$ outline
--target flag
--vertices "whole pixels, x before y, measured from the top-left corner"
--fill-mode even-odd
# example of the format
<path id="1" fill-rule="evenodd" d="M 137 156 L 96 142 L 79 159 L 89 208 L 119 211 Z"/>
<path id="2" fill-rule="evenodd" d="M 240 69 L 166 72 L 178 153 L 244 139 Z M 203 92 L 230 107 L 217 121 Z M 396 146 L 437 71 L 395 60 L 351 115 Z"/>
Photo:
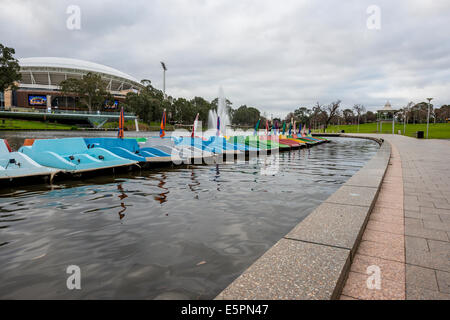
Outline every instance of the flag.
<path id="1" fill-rule="evenodd" d="M 194 138 L 197 125 L 198 125 L 198 120 L 199 114 L 198 112 L 194 121 L 192 132 L 191 137 Z"/>
<path id="2" fill-rule="evenodd" d="M 292 123 L 290 123 L 289 128 L 289 136 L 291 136 L 292 132 Z"/>
<path id="3" fill-rule="evenodd" d="M 284 120 L 283 125 L 283 136 L 285 134 L 286 130 L 286 123 Z"/>
<path id="4" fill-rule="evenodd" d="M 164 109 L 161 122 L 160 129 L 160 136 L 162 139 L 165 135 L 166 119 L 166 109 Z"/>
<path id="5" fill-rule="evenodd" d="M 293 124 L 293 131 L 295 135 L 296 132 L 296 121 L 294 121 Z"/>
<path id="6" fill-rule="evenodd" d="M 220 118 L 218 115 L 217 122 L 217 131 L 216 135 L 219 136 L 220 136 Z"/>
<path id="7" fill-rule="evenodd" d="M 123 107 L 121 107 L 121 109 L 119 117 L 119 123 L 118 138 L 124 139 L 124 114 Z"/>
<path id="8" fill-rule="evenodd" d="M 259 129 L 260 120 L 259 118 L 255 127 L 254 135 L 257 135 L 257 133 Z"/>
<path id="9" fill-rule="evenodd" d="M 302 126 L 301 122 L 299 125 L 298 134 L 301 134 Z"/>
<path id="10" fill-rule="evenodd" d="M 266 135 L 268 135 L 268 129 L 269 125 L 268 124 L 268 120 L 266 120 Z"/>

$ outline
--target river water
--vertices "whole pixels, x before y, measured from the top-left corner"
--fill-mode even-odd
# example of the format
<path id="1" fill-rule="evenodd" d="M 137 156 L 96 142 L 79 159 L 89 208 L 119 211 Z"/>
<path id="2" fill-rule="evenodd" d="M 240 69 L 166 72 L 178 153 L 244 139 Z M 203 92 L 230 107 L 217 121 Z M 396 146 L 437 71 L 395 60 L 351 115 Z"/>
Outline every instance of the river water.
<path id="1" fill-rule="evenodd" d="M 93 177 L 86 180 L 64 181 L 51 185 L 40 185 L 0 190 L 0 298 L 47 299 L 212 299 L 266 251 L 355 173 L 379 148 L 373 141 L 345 138 L 331 138 L 332 142 L 311 148 L 283 153 L 273 156 L 253 158 L 246 162 L 219 165 L 156 169 L 119 175 Z M 81 290 L 67 290 L 66 281 L 70 275 L 66 272 L 69 265 L 77 265 L 81 271 Z M 23 141 L 23 134 L 3 133 L 17 149 Z M 275 160 L 279 162 L 277 170 L 263 171 Z"/>

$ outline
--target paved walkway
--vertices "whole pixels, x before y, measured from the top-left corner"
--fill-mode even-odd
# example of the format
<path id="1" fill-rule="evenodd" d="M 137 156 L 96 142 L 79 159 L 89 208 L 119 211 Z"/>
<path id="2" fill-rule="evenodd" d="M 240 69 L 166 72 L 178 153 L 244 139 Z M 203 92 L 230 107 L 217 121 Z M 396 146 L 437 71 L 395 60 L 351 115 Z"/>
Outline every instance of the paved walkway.
<path id="1" fill-rule="evenodd" d="M 356 255 L 347 281 L 340 299 L 450 299 L 450 141 L 442 140 L 421 140 L 395 135 L 381 135 L 392 144 L 392 158 L 377 200 Z M 366 268 L 370 266 L 379 266 L 381 273 L 381 289 L 369 289 L 367 283 L 369 276 Z"/>

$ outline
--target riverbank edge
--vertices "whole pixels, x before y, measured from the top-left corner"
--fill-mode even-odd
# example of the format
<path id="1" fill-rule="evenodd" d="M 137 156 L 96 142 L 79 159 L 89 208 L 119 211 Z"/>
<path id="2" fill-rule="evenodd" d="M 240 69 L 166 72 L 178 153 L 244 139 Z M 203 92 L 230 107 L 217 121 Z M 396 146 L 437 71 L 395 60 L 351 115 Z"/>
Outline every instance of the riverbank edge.
<path id="1" fill-rule="evenodd" d="M 358 136 L 350 134 L 335 134 L 331 136 L 356 138 L 373 140 L 379 144 L 380 148 L 374 156 L 356 173 L 333 194 L 258 259 L 214 299 L 221 300 L 332 300 L 339 298 L 349 273 L 352 262 L 375 203 L 388 166 L 391 155 L 391 147 L 390 143 L 382 139 L 366 136 Z"/>

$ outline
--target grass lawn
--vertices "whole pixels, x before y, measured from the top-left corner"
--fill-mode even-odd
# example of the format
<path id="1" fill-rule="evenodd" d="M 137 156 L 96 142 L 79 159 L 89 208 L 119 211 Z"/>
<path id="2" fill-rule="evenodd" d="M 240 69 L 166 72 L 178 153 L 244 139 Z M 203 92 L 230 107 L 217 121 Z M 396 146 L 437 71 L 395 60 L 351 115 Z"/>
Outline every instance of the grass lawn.
<path id="1" fill-rule="evenodd" d="M 76 129 L 76 127 L 69 125 L 55 123 L 51 123 L 39 121 L 22 120 L 16 119 L 4 118 L 6 119 L 0 118 L 0 129 L 27 130 L 42 130 L 46 129 L 61 130 L 67 130 Z"/>
<path id="2" fill-rule="evenodd" d="M 430 123 L 429 128 L 429 138 L 438 139 L 450 139 L 450 123 L 440 123 L 434 124 Z M 333 132 L 337 133 L 341 131 L 341 130 L 345 130 L 345 133 L 358 133 L 358 125 L 343 125 L 337 126 L 329 126 L 326 132 Z M 415 137 L 416 131 L 424 131 L 424 137 L 426 137 L 426 124 L 406 124 L 406 130 L 405 135 L 412 137 Z M 359 133 L 377 133 L 377 123 L 368 123 L 366 124 L 359 124 Z M 382 133 L 388 134 L 392 134 L 392 124 L 383 123 L 382 129 Z M 397 134 L 400 129 L 402 135 L 404 127 L 403 124 L 395 124 L 394 132 Z"/>

